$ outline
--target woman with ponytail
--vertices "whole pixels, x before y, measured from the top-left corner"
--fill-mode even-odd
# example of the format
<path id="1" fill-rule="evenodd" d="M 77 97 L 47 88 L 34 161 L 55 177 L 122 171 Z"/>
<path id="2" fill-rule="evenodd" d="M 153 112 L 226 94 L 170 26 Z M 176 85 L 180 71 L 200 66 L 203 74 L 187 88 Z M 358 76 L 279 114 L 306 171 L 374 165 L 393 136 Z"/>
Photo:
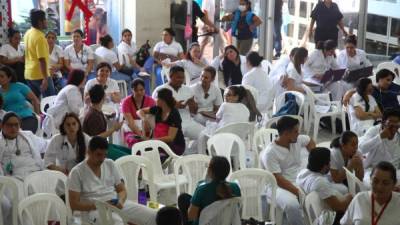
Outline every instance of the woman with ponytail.
<path id="1" fill-rule="evenodd" d="M 373 126 L 376 120 L 382 117 L 380 110 L 375 100 L 371 95 L 373 91 L 372 81 L 368 78 L 362 78 L 357 82 L 356 93 L 351 97 L 349 105 L 350 125 L 351 130 L 355 132 L 358 136 L 362 136 L 368 128 Z"/>
<path id="2" fill-rule="evenodd" d="M 306 93 L 302 87 L 303 80 L 303 76 L 302 65 L 307 62 L 308 53 L 307 49 L 303 47 L 301 47 L 297 49 L 286 70 L 287 76 L 286 80 L 284 77 L 282 84 L 281 84 L 285 91 L 297 91 L 302 93 Z"/>
<path id="3" fill-rule="evenodd" d="M 228 160 L 224 157 L 220 156 L 214 156 L 210 161 L 207 171 L 207 176 L 206 180 L 199 183 L 193 195 L 183 194 L 179 196 L 178 201 L 178 206 L 181 211 L 183 216 L 184 224 L 190 224 L 197 225 L 200 214 L 203 209 L 211 204 L 216 201 L 241 196 L 240 188 L 236 183 L 228 182 L 227 183 L 226 179 L 230 172 L 230 164 Z"/>

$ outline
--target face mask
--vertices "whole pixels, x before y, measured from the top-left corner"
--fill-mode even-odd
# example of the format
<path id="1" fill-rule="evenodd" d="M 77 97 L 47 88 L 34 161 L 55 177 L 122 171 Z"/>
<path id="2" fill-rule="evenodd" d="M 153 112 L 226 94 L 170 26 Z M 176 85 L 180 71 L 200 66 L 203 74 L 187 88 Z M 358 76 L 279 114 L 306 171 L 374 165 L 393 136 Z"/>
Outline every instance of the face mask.
<path id="1" fill-rule="evenodd" d="M 238 9 L 242 12 L 246 11 L 246 6 L 244 5 L 239 5 Z"/>

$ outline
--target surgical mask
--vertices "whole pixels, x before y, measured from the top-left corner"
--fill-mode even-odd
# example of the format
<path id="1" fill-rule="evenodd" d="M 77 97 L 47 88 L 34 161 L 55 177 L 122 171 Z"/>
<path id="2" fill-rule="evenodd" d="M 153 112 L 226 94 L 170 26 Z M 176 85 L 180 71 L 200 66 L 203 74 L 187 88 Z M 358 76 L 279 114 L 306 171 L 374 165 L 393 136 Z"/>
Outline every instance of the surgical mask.
<path id="1" fill-rule="evenodd" d="M 247 8 L 246 5 L 239 5 L 238 9 L 242 12 L 246 11 Z"/>

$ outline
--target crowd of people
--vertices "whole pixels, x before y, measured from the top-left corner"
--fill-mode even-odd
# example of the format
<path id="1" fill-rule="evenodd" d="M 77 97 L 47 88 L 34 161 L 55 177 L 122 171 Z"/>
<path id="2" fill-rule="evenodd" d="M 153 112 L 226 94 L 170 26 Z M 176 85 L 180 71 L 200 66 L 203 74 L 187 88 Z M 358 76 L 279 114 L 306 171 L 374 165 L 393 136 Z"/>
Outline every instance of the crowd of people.
<path id="1" fill-rule="evenodd" d="M 356 225 L 369 223 L 382 225 L 397 224 L 396 211 L 400 204 L 400 187 L 397 183 L 397 172 L 400 167 L 400 107 L 399 102 L 400 86 L 393 81 L 398 75 L 387 69 L 376 71 L 374 82 L 367 75 L 357 79 L 340 79 L 325 83 L 326 72 L 343 70 L 346 77 L 353 71 L 373 66 L 363 50 L 357 48 L 357 36 L 347 33 L 343 26 L 342 15 L 332 0 L 319 1 L 311 15 L 310 37 L 316 22 L 315 36 L 316 48 L 312 52 L 303 47 L 293 48 L 288 56 L 283 55 L 281 43 L 275 45 L 277 61 L 269 68 L 265 68 L 266 60 L 256 51 L 251 51 L 253 40 L 257 34 L 257 28 L 263 21 L 253 13 L 250 0 L 240 0 L 238 8 L 221 19 L 225 22 L 231 21 L 232 36 L 237 39 L 236 45 L 227 45 L 221 54 L 209 62 L 203 56 L 202 45 L 193 41 L 185 53 L 181 45 L 174 39 L 175 33 L 170 27 L 162 30 L 162 40 L 154 46 L 153 53 L 142 65 L 135 60 L 136 47 L 132 43 L 132 33 L 128 28 L 121 31 L 121 41 L 115 51 L 112 37 L 106 34 L 99 38 L 100 46 L 95 49 L 84 44 L 84 32 L 76 29 L 72 34 L 72 44 L 63 49 L 57 44 L 57 35 L 51 31 L 45 33 L 47 21 L 45 12 L 34 8 L 30 13 L 31 28 L 24 35 L 22 48 L 20 32 L 11 28 L 8 36 L 10 41 L 0 48 L 0 118 L 1 122 L 0 149 L 1 175 L 14 177 L 21 194 L 24 180 L 28 175 L 45 169 L 59 171 L 68 176 L 68 198 L 71 210 L 82 211 L 82 220 L 95 224 L 99 217 L 94 200 L 105 201 L 121 209 L 133 224 L 169 224 L 177 225 L 198 224 L 202 210 L 216 201 L 241 196 L 240 185 L 226 180 L 231 171 L 230 159 L 220 156 L 213 156 L 208 165 L 206 179 L 200 182 L 194 192 L 181 194 L 176 200 L 177 207 L 167 206 L 157 211 L 127 200 L 127 186 L 113 159 L 130 154 L 132 146 L 145 140 L 158 140 L 166 143 L 176 155 L 210 154 L 207 141 L 217 130 L 230 124 L 243 122 L 253 124 L 255 129 L 266 124 L 271 117 L 274 99 L 292 91 L 311 99 L 309 91 L 330 93 L 332 100 L 341 101 L 347 109 L 350 130 L 343 129 L 339 137 L 333 137 L 329 148 L 317 147 L 316 141 L 301 132 L 299 119 L 282 115 L 275 124 L 278 136 L 259 153 L 261 168 L 273 174 L 277 183 L 276 203 L 283 213 L 283 224 L 298 225 L 306 224 L 302 206 L 305 195 L 315 192 L 331 212 L 336 212 L 333 224 Z M 353 196 L 349 191 L 346 170 L 350 171 L 371 190 Z M 1 200 L 4 224 L 10 224 L 11 213 L 10 194 L 6 192 Z M 337 50 L 338 26 L 345 37 L 343 50 Z M 115 134 L 122 134 L 121 146 L 109 143 Z M 200 19 L 214 29 L 218 30 L 199 9 Z M 47 109 L 41 109 L 40 102 L 50 96 L 52 100 Z M 66 189 L 57 185 L 57 195 L 65 198 Z M 165 159 L 165 152 L 160 151 L 161 161 Z M 272 194 L 266 190 L 267 202 Z M 118 151 L 112 158 L 111 151 Z"/>

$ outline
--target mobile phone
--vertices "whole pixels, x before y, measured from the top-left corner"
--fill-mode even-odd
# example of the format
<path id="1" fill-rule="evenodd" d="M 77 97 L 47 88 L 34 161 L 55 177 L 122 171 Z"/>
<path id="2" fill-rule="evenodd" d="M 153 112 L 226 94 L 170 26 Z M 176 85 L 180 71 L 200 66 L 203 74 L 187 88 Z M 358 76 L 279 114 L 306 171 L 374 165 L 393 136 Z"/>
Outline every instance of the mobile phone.
<path id="1" fill-rule="evenodd" d="M 111 199 L 110 202 L 112 205 L 117 205 L 118 203 L 118 198 L 113 198 L 115 199 Z"/>

